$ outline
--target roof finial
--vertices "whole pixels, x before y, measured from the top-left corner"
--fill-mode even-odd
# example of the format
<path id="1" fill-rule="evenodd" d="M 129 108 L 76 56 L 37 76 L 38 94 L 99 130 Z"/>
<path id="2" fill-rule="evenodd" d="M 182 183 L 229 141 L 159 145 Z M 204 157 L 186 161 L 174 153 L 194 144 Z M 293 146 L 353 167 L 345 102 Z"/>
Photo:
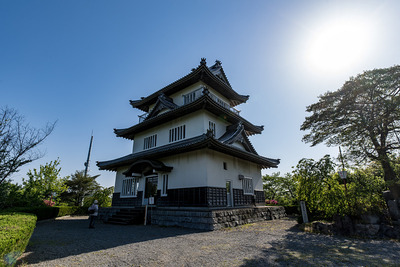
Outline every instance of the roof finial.
<path id="1" fill-rule="evenodd" d="M 222 62 L 220 60 L 216 60 L 215 63 L 215 65 L 220 66 L 222 65 Z"/>
<path id="2" fill-rule="evenodd" d="M 200 65 L 206 65 L 206 58 L 201 58 Z"/>

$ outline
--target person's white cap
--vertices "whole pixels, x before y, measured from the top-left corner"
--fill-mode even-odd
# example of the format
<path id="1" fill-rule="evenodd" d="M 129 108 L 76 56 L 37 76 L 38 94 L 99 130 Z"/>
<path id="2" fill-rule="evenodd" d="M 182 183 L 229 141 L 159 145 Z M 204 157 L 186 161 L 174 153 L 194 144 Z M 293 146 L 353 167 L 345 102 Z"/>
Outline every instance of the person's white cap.
<path id="1" fill-rule="evenodd" d="M 96 200 L 95 199 L 94 204 L 97 204 L 99 202 Z"/>

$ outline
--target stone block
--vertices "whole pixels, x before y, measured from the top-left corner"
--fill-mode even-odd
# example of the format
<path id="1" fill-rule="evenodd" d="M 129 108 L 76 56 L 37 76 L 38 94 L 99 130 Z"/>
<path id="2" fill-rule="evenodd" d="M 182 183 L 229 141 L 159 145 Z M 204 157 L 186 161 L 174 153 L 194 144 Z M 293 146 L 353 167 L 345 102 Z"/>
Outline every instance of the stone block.
<path id="1" fill-rule="evenodd" d="M 383 192 L 383 196 L 386 202 L 390 201 L 388 200 L 393 200 L 395 199 L 391 192 L 388 190 L 389 191 L 385 191 Z"/>
<path id="2" fill-rule="evenodd" d="M 362 222 L 365 224 L 378 224 L 380 223 L 380 219 L 379 216 L 375 215 L 361 215 Z"/>
<path id="3" fill-rule="evenodd" d="M 397 200 L 388 200 L 387 203 L 390 215 L 393 220 L 399 220 L 400 218 L 400 210 L 398 206 Z"/>

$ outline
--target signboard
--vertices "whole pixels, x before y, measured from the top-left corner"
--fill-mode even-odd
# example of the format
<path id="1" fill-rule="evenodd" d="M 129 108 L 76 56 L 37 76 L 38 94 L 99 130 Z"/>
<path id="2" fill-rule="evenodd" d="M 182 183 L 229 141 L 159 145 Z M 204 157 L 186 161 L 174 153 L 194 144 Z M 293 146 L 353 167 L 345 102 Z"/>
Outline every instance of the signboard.
<path id="1" fill-rule="evenodd" d="M 154 205 L 154 197 L 149 197 L 148 199 L 149 205 Z"/>
<path id="2" fill-rule="evenodd" d="M 306 206 L 304 201 L 300 201 L 300 205 L 302 214 L 303 221 L 304 223 L 308 223 L 309 221 L 308 222 L 308 217 L 306 209 Z"/>
<path id="3" fill-rule="evenodd" d="M 341 179 L 346 179 L 347 177 L 347 171 L 340 171 L 338 172 Z"/>

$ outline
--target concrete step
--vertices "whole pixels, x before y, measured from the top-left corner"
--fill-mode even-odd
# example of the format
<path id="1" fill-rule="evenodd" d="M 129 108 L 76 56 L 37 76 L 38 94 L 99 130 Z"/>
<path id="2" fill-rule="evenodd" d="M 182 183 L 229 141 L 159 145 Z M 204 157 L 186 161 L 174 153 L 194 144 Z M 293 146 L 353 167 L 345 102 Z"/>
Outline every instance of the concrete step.
<path id="1" fill-rule="evenodd" d="M 144 222 L 144 217 L 145 213 L 144 209 L 140 208 L 136 208 L 138 209 L 122 209 L 110 218 L 108 219 L 107 223 L 114 224 L 143 224 Z"/>

